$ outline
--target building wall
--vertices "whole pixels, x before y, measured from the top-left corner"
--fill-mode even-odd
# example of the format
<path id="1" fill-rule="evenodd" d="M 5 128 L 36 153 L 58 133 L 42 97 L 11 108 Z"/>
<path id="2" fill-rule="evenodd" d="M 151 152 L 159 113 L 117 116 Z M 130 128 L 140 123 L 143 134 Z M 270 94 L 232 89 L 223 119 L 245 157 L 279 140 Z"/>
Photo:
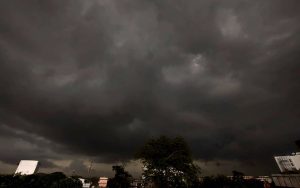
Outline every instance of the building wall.
<path id="1" fill-rule="evenodd" d="M 300 155 L 298 154 L 294 154 L 296 155 L 282 156 L 276 156 L 274 157 L 277 164 L 281 172 L 285 172 L 294 171 L 300 170 Z"/>
<path id="2" fill-rule="evenodd" d="M 300 174 L 275 174 L 273 175 L 272 176 L 273 182 L 274 182 L 276 186 L 281 187 L 289 187 L 300 188 Z"/>
<path id="3" fill-rule="evenodd" d="M 300 171 L 300 154 L 298 153 L 292 157 L 294 158 L 292 159 L 298 171 L 299 169 Z"/>

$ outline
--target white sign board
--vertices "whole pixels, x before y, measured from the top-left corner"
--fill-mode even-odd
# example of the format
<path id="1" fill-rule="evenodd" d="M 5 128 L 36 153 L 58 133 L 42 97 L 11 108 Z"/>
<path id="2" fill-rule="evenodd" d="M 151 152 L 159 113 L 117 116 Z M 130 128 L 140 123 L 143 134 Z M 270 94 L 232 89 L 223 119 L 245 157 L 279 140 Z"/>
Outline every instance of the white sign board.
<path id="1" fill-rule="evenodd" d="M 30 160 L 21 160 L 16 170 L 15 174 L 26 175 L 30 175 L 35 173 L 37 169 L 38 165 L 38 161 Z"/>

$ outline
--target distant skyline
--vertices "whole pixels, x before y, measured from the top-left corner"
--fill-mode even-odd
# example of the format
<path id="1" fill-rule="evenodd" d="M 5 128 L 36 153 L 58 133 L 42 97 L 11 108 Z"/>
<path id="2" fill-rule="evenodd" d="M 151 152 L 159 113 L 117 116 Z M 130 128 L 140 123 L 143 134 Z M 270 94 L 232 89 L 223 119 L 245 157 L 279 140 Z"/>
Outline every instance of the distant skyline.
<path id="1" fill-rule="evenodd" d="M 252 175 L 268 175 L 273 172 L 278 172 L 273 156 L 287 154 L 297 150 L 294 141 L 300 138 L 300 0 L 267 0 L 263 1 L 243 0 L 150 0 L 93 0 L 85 1 L 79 0 L 27 1 L 10 0 L 0 2 L 0 173 L 13 173 L 21 159 L 40 160 L 42 172 L 62 171 L 68 173 L 86 174 L 91 159 L 94 163 L 93 175 L 111 175 L 111 165 L 125 163 L 130 173 L 139 175 L 141 168 L 140 164 L 133 160 L 134 152 L 149 138 L 163 135 L 184 137 L 190 145 L 194 158 L 199 162 L 204 174 L 229 174 L 233 169 Z"/>

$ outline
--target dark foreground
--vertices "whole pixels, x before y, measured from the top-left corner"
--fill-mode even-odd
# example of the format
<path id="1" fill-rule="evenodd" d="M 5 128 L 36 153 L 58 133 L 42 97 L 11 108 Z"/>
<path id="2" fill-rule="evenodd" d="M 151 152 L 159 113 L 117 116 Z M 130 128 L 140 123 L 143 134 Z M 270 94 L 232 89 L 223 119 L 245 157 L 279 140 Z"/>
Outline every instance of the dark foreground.
<path id="1" fill-rule="evenodd" d="M 37 174 L 25 176 L 15 175 L 0 175 L 0 188 L 81 188 L 82 186 L 81 182 L 79 181 L 77 177 L 68 177 L 60 172 L 56 172 L 49 174 Z M 199 188 L 272 188 L 275 186 L 256 180 L 257 179 L 246 180 L 239 178 L 235 178 L 231 179 L 224 176 L 213 176 L 209 177 L 205 177 L 200 180 L 198 184 L 192 187 Z M 116 184 L 112 187 L 109 188 L 126 188 L 131 186 L 121 184 Z M 149 185 L 145 187 L 160 187 L 152 185 L 151 186 Z M 92 184 L 97 187 L 96 181 Z M 138 187 L 144 187 L 143 185 Z M 179 188 L 182 186 L 178 186 Z"/>

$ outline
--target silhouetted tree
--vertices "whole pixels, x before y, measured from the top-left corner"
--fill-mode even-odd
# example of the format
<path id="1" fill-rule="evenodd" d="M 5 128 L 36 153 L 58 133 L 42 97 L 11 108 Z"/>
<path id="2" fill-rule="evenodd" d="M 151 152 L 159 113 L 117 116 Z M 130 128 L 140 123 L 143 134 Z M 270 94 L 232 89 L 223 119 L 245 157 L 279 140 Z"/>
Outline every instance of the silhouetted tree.
<path id="1" fill-rule="evenodd" d="M 113 178 L 109 179 L 108 183 L 108 187 L 111 188 L 126 188 L 130 187 L 131 180 L 132 176 L 126 171 L 125 172 L 124 166 L 123 166 L 115 165 L 117 166 L 112 166 L 112 170 L 115 172 L 115 176 Z"/>
<path id="2" fill-rule="evenodd" d="M 98 187 L 99 177 L 92 177 L 90 178 L 89 179 L 90 183 L 91 181 L 91 186 Z"/>
<path id="3" fill-rule="evenodd" d="M 237 171 L 233 170 L 232 173 L 233 177 L 233 181 L 237 182 L 241 182 L 243 179 L 244 173 Z"/>
<path id="4" fill-rule="evenodd" d="M 162 136 L 156 139 L 150 139 L 139 151 L 136 156 L 137 158 L 142 160 L 143 166 L 144 164 L 143 174 L 146 183 L 151 183 L 160 188 L 166 188 L 170 187 L 174 188 L 179 187 L 192 187 L 197 185 L 198 179 L 198 175 L 200 172 L 200 168 L 196 165 L 193 162 L 190 150 L 185 140 L 181 137 L 169 138 L 165 136 Z"/>

